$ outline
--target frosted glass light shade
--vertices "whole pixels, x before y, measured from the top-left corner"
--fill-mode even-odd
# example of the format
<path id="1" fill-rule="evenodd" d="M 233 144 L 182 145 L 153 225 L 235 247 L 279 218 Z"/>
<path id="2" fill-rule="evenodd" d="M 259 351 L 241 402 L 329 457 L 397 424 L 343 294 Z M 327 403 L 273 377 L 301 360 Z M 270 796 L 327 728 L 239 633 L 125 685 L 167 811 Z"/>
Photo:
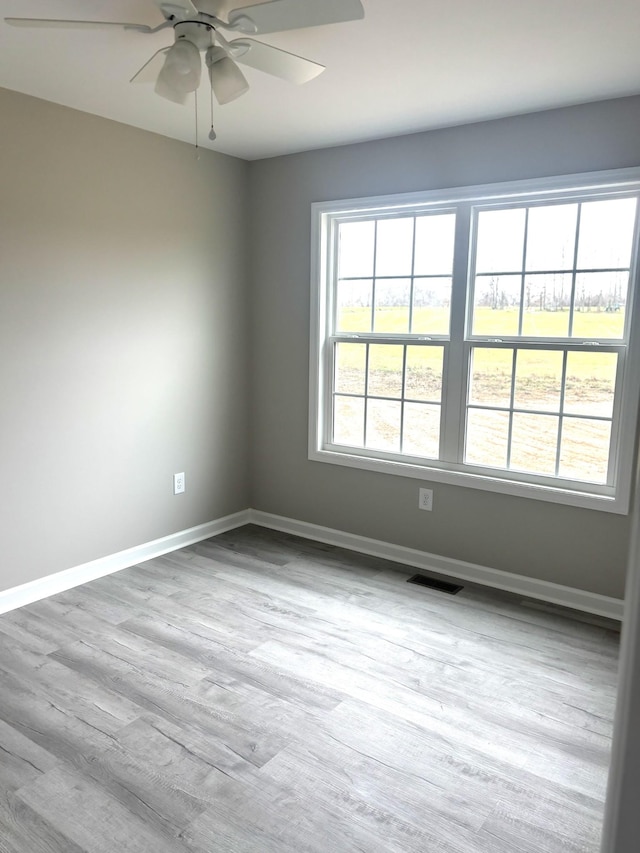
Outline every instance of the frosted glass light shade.
<path id="1" fill-rule="evenodd" d="M 207 50 L 206 61 L 208 67 L 211 84 L 215 97 L 220 105 L 227 104 L 244 94 L 249 88 L 248 82 L 235 62 L 229 57 L 224 49 L 218 47 Z"/>
<path id="2" fill-rule="evenodd" d="M 184 104 L 189 93 L 194 91 L 199 87 L 201 76 L 201 63 L 199 51 L 196 46 L 186 39 L 177 40 L 168 52 L 162 69 L 159 74 L 155 89 L 156 93 L 165 98 L 179 104 Z"/>

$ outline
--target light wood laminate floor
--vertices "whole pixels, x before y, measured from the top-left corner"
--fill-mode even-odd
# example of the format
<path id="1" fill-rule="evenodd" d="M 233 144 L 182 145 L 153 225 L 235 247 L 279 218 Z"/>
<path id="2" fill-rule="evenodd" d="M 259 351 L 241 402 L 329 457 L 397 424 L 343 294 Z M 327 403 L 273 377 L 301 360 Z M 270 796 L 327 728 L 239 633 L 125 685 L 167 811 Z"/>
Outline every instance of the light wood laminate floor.
<path id="1" fill-rule="evenodd" d="M 597 853 L 616 688 L 617 634 L 607 629 L 527 607 L 513 597 L 467 586 L 455 597 L 405 583 L 411 572 L 377 559 L 249 526 L 0 616 L 0 852 L 7 853 L 373 853 Z"/>

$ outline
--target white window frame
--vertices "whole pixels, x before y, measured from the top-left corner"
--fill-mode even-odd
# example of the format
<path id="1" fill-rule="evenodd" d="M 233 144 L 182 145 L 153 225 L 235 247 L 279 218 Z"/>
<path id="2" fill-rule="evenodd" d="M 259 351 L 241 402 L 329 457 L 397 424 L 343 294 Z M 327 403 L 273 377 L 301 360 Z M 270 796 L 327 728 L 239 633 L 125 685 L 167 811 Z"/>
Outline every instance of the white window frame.
<path id="1" fill-rule="evenodd" d="M 558 479 L 558 486 L 535 474 L 472 466 L 406 457 L 405 461 L 385 452 L 341 447 L 330 443 L 333 351 L 330 339 L 335 285 L 335 230 L 339 221 L 423 212 L 456 208 L 458 212 L 451 306 L 451 332 L 447 349 L 450 356 L 442 377 L 448 388 L 443 395 L 443 429 L 457 441 L 465 424 L 466 384 L 464 361 L 467 349 L 475 343 L 487 343 L 492 339 L 468 333 L 469 302 L 473 297 L 473 277 L 469 268 L 472 215 L 475 207 L 562 201 L 586 195 L 640 193 L 640 167 L 617 170 L 405 194 L 325 202 L 312 204 L 309 437 L 309 460 L 547 501 L 621 514 L 628 513 L 631 493 L 640 385 L 640 285 L 638 281 L 638 221 L 637 216 L 626 317 L 626 346 L 621 359 L 615 393 L 614 430 L 611 447 L 612 473 L 611 484 L 603 486 Z M 502 335 L 500 346 L 526 348 L 528 342 Z M 413 335 L 399 336 L 398 343 L 412 343 Z M 549 339 L 550 349 L 564 340 Z M 433 335 L 430 340 L 436 345 L 440 336 Z M 618 348 L 623 341 L 610 341 Z"/>

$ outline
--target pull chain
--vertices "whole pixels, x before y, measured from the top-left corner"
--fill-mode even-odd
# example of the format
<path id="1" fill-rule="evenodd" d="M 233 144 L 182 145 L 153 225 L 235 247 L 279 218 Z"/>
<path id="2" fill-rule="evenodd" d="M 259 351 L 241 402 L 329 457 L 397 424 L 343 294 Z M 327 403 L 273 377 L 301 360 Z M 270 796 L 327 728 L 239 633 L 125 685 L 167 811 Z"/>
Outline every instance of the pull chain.
<path id="1" fill-rule="evenodd" d="M 216 138 L 216 133 L 213 126 L 213 119 L 214 105 L 213 100 L 214 96 L 213 93 L 213 89 L 211 86 L 211 101 L 210 105 L 211 109 L 211 124 L 210 131 L 208 137 L 213 142 Z"/>
<path id="2" fill-rule="evenodd" d="M 196 160 L 200 160 L 200 155 L 198 141 L 198 93 L 196 88 L 195 93 L 195 140 Z"/>

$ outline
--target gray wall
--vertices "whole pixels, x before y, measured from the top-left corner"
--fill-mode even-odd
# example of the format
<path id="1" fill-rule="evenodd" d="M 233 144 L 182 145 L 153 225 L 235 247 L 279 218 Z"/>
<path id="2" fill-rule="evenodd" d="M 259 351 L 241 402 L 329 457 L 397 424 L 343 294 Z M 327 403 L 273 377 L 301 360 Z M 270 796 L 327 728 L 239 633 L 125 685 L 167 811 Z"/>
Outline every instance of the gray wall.
<path id="1" fill-rule="evenodd" d="M 0 590 L 247 508 L 249 500 L 247 472 L 246 241 L 247 163 L 205 151 L 198 162 L 191 146 L 0 89 L 0 540 L 2 547 Z M 175 498 L 172 493 L 172 474 L 186 471 L 187 493 Z"/>
<path id="2" fill-rule="evenodd" d="M 417 510 L 417 480 L 307 461 L 310 226 L 310 203 L 317 201 L 633 166 L 640 164 L 640 98 L 629 98 L 397 138 L 277 158 L 251 163 L 252 325 L 253 358 L 252 379 L 252 507 L 270 512 L 615 597 L 623 596 L 629 529 L 629 518 L 435 483 L 434 510 L 431 515 Z"/>
<path id="3" fill-rule="evenodd" d="M 246 164 L 205 150 L 197 161 L 190 146 L 0 89 L 0 472 L 2 477 L 0 590 L 229 514 L 247 506 L 610 595 L 622 596 L 629 529 L 628 518 L 436 484 L 433 514 L 416 510 L 418 481 L 307 461 L 310 205 L 312 201 L 637 165 L 640 160 L 640 97 Z M 181 498 L 172 496 L 171 475 L 185 470 L 188 490 Z M 245 257 L 252 246 L 252 299 L 247 301 Z M 249 417 L 253 420 L 249 454 L 247 448 Z"/>
<path id="4" fill-rule="evenodd" d="M 640 470 L 636 487 L 636 498 L 628 566 L 628 578 L 625 600 L 625 613 L 623 625 L 619 683 L 609 779 L 602 839 L 602 853 L 637 853 L 640 828 L 640 817 L 638 811 L 640 800 L 640 735 L 637 722 L 640 718 L 640 500 Z"/>

